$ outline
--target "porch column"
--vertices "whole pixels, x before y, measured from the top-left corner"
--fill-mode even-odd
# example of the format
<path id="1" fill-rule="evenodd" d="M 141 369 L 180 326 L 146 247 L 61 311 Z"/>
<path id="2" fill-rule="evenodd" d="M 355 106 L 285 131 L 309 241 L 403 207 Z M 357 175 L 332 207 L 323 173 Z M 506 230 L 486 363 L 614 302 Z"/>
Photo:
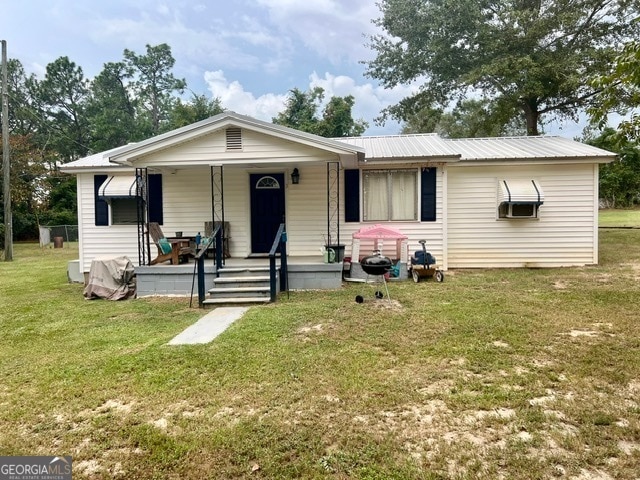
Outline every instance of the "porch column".
<path id="1" fill-rule="evenodd" d="M 150 255 L 150 247 L 149 232 L 147 227 L 148 221 L 148 204 L 149 200 L 148 183 L 148 168 L 136 168 L 136 192 L 137 214 L 138 260 L 139 265 L 150 265 L 151 260 Z"/>
<path id="2" fill-rule="evenodd" d="M 224 177 L 223 166 L 210 166 L 211 186 L 212 223 L 212 232 L 214 231 L 217 223 L 220 223 L 222 243 L 227 237 L 225 233 L 224 197 Z M 222 245 L 224 251 L 226 250 L 224 245 Z M 224 254 L 222 262 L 224 264 Z M 219 264 L 217 268 L 221 268 Z"/>
<path id="3" fill-rule="evenodd" d="M 342 262 L 342 256 L 340 244 L 340 162 L 329 162 L 327 165 L 327 246 L 332 246 L 336 254 L 336 261 Z"/>
<path id="4" fill-rule="evenodd" d="M 340 241 L 340 162 L 327 162 L 327 237 L 326 239 L 327 245 L 338 245 Z"/>

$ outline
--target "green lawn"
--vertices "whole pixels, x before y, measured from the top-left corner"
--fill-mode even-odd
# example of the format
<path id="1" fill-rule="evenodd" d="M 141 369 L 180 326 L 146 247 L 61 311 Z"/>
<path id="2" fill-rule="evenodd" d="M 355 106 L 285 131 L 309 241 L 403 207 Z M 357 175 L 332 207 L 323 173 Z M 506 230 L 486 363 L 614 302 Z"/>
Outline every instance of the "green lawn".
<path id="1" fill-rule="evenodd" d="M 144 299 L 115 302 L 83 300 L 81 287 L 66 282 L 66 262 L 77 255 L 73 244 L 57 250 L 22 244 L 15 245 L 15 262 L 0 263 L 0 455 L 64 454 L 74 456 L 74 479 L 333 478 L 389 479 L 526 478 L 634 479 L 640 471 L 640 338 L 637 331 L 640 306 L 640 230 L 600 230 L 601 264 L 598 268 L 459 270 L 448 272 L 444 283 L 391 283 L 392 302 L 374 300 L 372 286 L 351 284 L 336 292 L 295 292 L 270 305 L 253 308 L 210 345 L 169 347 L 165 343 L 203 314 L 188 307 L 188 299 Z M 368 300 L 362 305 L 353 300 L 362 292 Z"/>
<path id="2" fill-rule="evenodd" d="M 601 227 L 635 227 L 640 228 L 640 209 L 635 208 L 633 209 L 607 209 L 599 211 L 599 223 Z"/>

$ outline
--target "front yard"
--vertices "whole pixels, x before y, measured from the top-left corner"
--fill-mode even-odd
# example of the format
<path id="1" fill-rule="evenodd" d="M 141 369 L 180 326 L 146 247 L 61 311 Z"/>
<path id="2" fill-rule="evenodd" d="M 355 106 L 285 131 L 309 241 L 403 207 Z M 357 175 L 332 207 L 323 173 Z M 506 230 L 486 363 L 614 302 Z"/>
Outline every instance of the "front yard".
<path id="1" fill-rule="evenodd" d="M 176 478 L 351 478 L 384 479 L 515 478 L 634 479 L 640 471 L 640 230 L 600 230 L 601 267 L 538 270 L 459 270 L 448 272 L 444 283 L 391 283 L 392 302 L 373 300 L 373 288 L 353 283 L 336 292 L 295 292 L 274 304 L 253 308 L 210 345 L 169 347 L 165 343 L 202 315 L 200 310 L 188 308 L 188 299 L 145 299 L 116 302 L 82 300 L 82 285 L 66 283 L 66 262 L 76 256 L 73 244 L 57 250 L 17 244 L 14 263 L 0 263 L 0 455 L 73 455 L 74 478 Z M 363 292 L 367 301 L 358 305 L 353 298 Z"/>

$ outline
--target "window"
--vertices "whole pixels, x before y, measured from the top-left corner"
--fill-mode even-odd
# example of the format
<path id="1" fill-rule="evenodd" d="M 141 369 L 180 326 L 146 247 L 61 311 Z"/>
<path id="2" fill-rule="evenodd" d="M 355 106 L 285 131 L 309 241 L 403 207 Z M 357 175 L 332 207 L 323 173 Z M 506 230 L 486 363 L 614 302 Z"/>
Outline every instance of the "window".
<path id="1" fill-rule="evenodd" d="M 363 172 L 364 206 L 364 221 L 394 221 L 417 220 L 417 170 L 368 170 Z"/>
<path id="2" fill-rule="evenodd" d="M 537 218 L 538 214 L 538 206 L 534 204 L 520 204 L 503 202 L 499 206 L 499 218 Z"/>
<path id="3" fill-rule="evenodd" d="M 112 225 L 133 225 L 137 224 L 137 197 L 124 197 L 122 198 L 115 198 L 111 199 L 111 220 Z"/>
<path id="4" fill-rule="evenodd" d="M 280 187 L 279 182 L 273 177 L 269 176 L 265 176 L 265 177 L 260 178 L 256 184 L 256 189 L 279 189 Z"/>
<path id="5" fill-rule="evenodd" d="M 122 225 L 137 224 L 137 192 L 135 176 L 120 176 L 94 175 L 94 209 L 96 226 L 108 226 L 110 216 L 112 225 Z M 163 209 L 162 174 L 148 174 L 148 192 L 149 204 L 147 205 L 148 221 L 163 224 Z M 108 214 L 111 209 L 111 215 Z"/>
<path id="6" fill-rule="evenodd" d="M 539 184 L 536 180 L 511 179 L 509 180 L 500 180 L 498 191 L 498 218 L 517 219 L 538 218 L 539 208 L 544 202 L 544 194 Z"/>

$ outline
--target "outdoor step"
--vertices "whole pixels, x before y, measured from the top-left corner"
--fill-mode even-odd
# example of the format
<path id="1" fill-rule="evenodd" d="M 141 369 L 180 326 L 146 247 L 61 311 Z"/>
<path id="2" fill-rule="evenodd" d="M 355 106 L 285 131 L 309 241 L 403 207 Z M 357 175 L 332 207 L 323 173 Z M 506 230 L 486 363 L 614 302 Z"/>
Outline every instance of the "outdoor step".
<path id="1" fill-rule="evenodd" d="M 214 279 L 214 285 L 226 286 L 231 287 L 235 286 L 239 287 L 246 286 L 265 286 L 270 284 L 270 276 L 232 276 L 227 277 L 219 277 Z"/>
<path id="2" fill-rule="evenodd" d="M 239 277 L 221 277 L 214 279 L 214 289 L 223 288 L 259 288 L 261 287 L 270 288 L 270 276 L 247 276 L 245 277 L 241 276 Z"/>
<path id="3" fill-rule="evenodd" d="M 258 304 L 267 303 L 270 301 L 270 297 L 268 296 L 266 297 L 252 297 L 230 298 L 212 298 L 204 300 L 203 305 L 213 305 L 236 304 Z"/>
<path id="4" fill-rule="evenodd" d="M 233 288 L 219 287 L 213 288 L 208 291 L 211 298 L 222 298 L 220 297 L 228 298 L 255 297 L 270 296 L 270 288 L 268 287 L 237 287 Z"/>
<path id="5" fill-rule="evenodd" d="M 226 277 L 231 276 L 235 277 L 250 276 L 268 276 L 270 272 L 269 266 L 261 267 L 257 266 L 255 267 L 237 267 L 223 268 L 218 270 L 218 275 L 221 277 Z"/>

